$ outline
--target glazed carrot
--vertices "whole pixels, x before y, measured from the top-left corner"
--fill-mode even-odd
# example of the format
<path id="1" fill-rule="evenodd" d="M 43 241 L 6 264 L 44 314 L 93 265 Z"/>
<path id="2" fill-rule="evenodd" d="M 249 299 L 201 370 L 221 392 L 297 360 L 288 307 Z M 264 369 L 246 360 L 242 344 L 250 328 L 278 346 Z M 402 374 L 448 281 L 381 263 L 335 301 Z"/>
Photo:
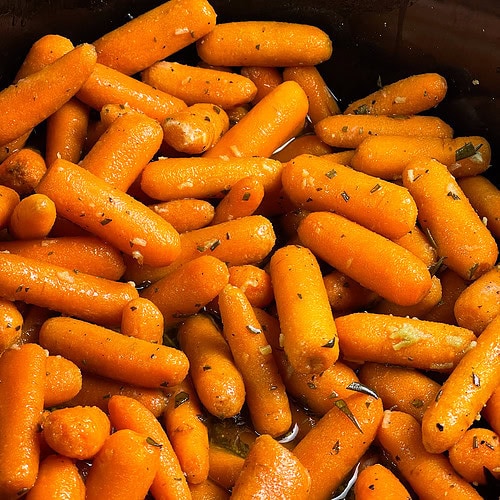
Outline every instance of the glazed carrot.
<path id="1" fill-rule="evenodd" d="M 213 30 L 197 42 L 197 52 L 201 59 L 209 64 L 227 66 L 267 66 L 278 67 L 302 65 L 316 65 L 330 58 L 332 51 L 332 43 L 328 35 L 319 28 L 304 24 L 269 21 L 240 21 L 236 22 L 218 24 Z"/>
<path id="2" fill-rule="evenodd" d="M 179 323 L 187 316 L 194 314 L 216 297 L 228 282 L 229 276 L 226 264 L 219 259 L 210 255 L 204 255 L 187 262 L 142 291 L 140 296 L 151 301 L 162 313 L 166 327 L 172 326 Z"/>
<path id="3" fill-rule="evenodd" d="M 113 396 L 109 403 L 109 412 L 112 425 L 118 429 L 128 429 L 148 436 L 159 450 L 159 466 L 151 485 L 151 492 L 155 499 L 159 500 L 174 499 L 189 499 L 190 495 L 187 482 L 171 443 L 162 425 L 147 408 L 134 399 L 124 396 Z"/>
<path id="4" fill-rule="evenodd" d="M 282 148 L 272 155 L 272 158 L 285 163 L 302 154 L 306 154 L 320 156 L 331 153 L 332 152 L 332 148 L 319 139 L 314 133 L 308 133 L 294 138 Z"/>
<path id="5" fill-rule="evenodd" d="M 0 185 L 0 228 L 3 229 L 7 227 L 14 209 L 20 201 L 20 197 L 18 193 L 14 190 L 3 185 Z"/>
<path id="6" fill-rule="evenodd" d="M 91 111 L 89 118 L 89 123 L 87 129 L 87 133 L 83 149 L 83 154 L 86 154 L 90 150 L 107 128 L 108 124 L 99 119 L 94 118 Z"/>
<path id="7" fill-rule="evenodd" d="M 338 358 L 339 350 L 335 324 L 318 262 L 309 249 L 300 246 L 288 245 L 277 250 L 271 257 L 269 272 L 271 276 L 275 299 L 282 332 L 282 340 L 281 344 L 294 370 L 300 373 L 318 374 L 329 368 Z"/>
<path id="8" fill-rule="evenodd" d="M 118 249 L 142 262 L 158 266 L 170 264 L 179 255 L 179 236 L 172 226 L 141 203 L 84 169 L 66 160 L 56 159 L 48 170 L 46 175 L 37 187 L 37 192 L 49 196 L 54 202 L 58 212 L 68 219 L 114 245 Z"/>
<path id="9" fill-rule="evenodd" d="M 428 268 L 432 268 L 438 264 L 437 252 L 426 234 L 417 225 L 413 228 L 410 231 L 401 237 L 393 239 L 394 242 L 402 246 L 421 259 L 426 264 Z"/>
<path id="10" fill-rule="evenodd" d="M 147 494 L 159 467 L 160 459 L 160 451 L 158 445 L 150 442 L 149 436 L 126 429 L 115 432 L 108 437 L 100 451 L 95 458 L 86 480 L 86 500 L 96 500 L 104 497 L 114 500 L 125 498 L 132 500 L 143 500 Z"/>
<path id="11" fill-rule="evenodd" d="M 272 354 L 272 349 L 268 343 L 252 308 L 242 291 L 232 285 L 226 285 L 219 295 L 219 305 L 223 328 L 223 334 L 230 347 L 236 365 L 242 374 L 246 391 L 246 401 L 255 430 L 260 434 L 267 433 L 274 437 L 282 435 L 288 431 L 291 425 L 291 413 L 285 389 Z"/>
<path id="12" fill-rule="evenodd" d="M 190 157 L 186 158 L 161 158 L 148 164 L 142 173 L 141 186 L 142 190 L 153 199 L 165 201 L 184 198 L 196 198 L 200 199 L 213 198 L 220 198 L 239 180 L 244 177 L 253 176 L 257 177 L 262 183 L 266 192 L 279 190 L 281 183 L 282 164 L 277 161 L 263 157 L 249 158 L 207 158 Z"/>
<path id="13" fill-rule="evenodd" d="M 108 103 L 103 106 L 99 111 L 100 122 L 104 127 L 106 129 L 118 118 L 126 114 L 133 113 L 131 114 L 143 113 L 139 110 L 132 107 L 127 103 L 121 104 L 112 103 Z"/>
<path id="14" fill-rule="evenodd" d="M 23 198 L 15 207 L 11 215 L 8 228 L 11 235 L 15 238 L 21 240 L 28 240 L 42 238 L 46 237 L 50 232 L 55 221 L 56 215 L 56 207 L 53 201 L 47 195 L 36 193 Z"/>
<path id="15" fill-rule="evenodd" d="M 355 496 L 358 500 L 411 500 L 411 496 L 405 487 L 397 477 L 387 468 L 380 464 L 373 464 L 363 469 L 358 475 L 353 489 Z"/>
<path id="16" fill-rule="evenodd" d="M 308 102 L 306 94 L 296 82 L 288 81 L 279 85 L 260 101 L 227 132 L 212 149 L 204 153 L 204 157 L 235 157 L 258 156 L 268 157 L 279 147 L 296 135 L 303 128 L 308 108 Z"/>
<path id="17" fill-rule="evenodd" d="M 170 0 L 150 10 L 107 33 L 94 42 L 98 55 L 99 62 L 128 75 L 132 75 L 165 58 L 196 41 L 214 28 L 216 21 L 216 14 L 210 3 L 205 0 Z"/>
<path id="18" fill-rule="evenodd" d="M 184 198 L 165 202 L 156 203 L 148 206 L 168 222 L 180 233 L 202 228 L 210 224 L 215 214 L 213 205 L 209 202 L 204 200 L 193 198 Z"/>
<path id="19" fill-rule="evenodd" d="M 18 343 L 21 338 L 23 323 L 23 315 L 16 306 L 15 303 L 8 300 L 0 299 L 0 355 L 6 350 Z"/>
<path id="20" fill-rule="evenodd" d="M 410 76 L 384 86 L 363 98 L 357 100 L 348 105 L 344 112 L 346 114 L 402 115 L 410 115 L 420 113 L 428 110 L 438 105 L 445 98 L 447 91 L 447 82 L 444 77 L 436 73 L 424 73 Z"/>
<path id="21" fill-rule="evenodd" d="M 20 343 L 38 343 L 39 330 L 44 321 L 49 317 L 56 314 L 56 313 L 44 307 L 40 307 L 35 305 L 26 305 L 27 309 L 23 314 L 24 319 L 22 329 Z"/>
<path id="22" fill-rule="evenodd" d="M 31 130 L 21 136 L 6 144 L 0 146 L 0 162 L 4 161 L 12 154 L 16 152 L 24 147 L 31 133 Z"/>
<path id="23" fill-rule="evenodd" d="M 446 166 L 434 159 L 422 159 L 412 161 L 402 173 L 403 183 L 415 200 L 418 208 L 418 220 L 423 230 L 432 237 L 437 249 L 438 256 L 445 259 L 445 264 L 465 279 L 470 280 L 476 279 L 490 269 L 495 263 L 498 256 L 498 248 L 494 238 L 475 211 Z"/>
<path id="24" fill-rule="evenodd" d="M 267 307 L 274 299 L 271 277 L 267 271 L 253 264 L 229 267 L 229 283 L 240 288 L 245 294 L 253 307 Z"/>
<path id="25" fill-rule="evenodd" d="M 3 113 L 4 125 L 0 134 L 0 144 L 4 145 L 24 134 L 43 121 L 72 97 L 79 89 L 94 69 L 96 58 L 95 48 L 89 44 L 82 44 L 41 70 L 26 77 L 0 92 L 0 107 Z M 27 109 L 27 102 L 31 103 Z"/>
<path id="26" fill-rule="evenodd" d="M 388 238 L 398 238 L 409 232 L 415 225 L 417 218 L 417 206 L 406 189 L 400 186 L 360 172 L 353 171 L 350 167 L 332 162 L 326 158 L 310 155 L 300 155 L 284 165 L 282 176 L 283 187 L 286 194 L 296 206 L 312 211 L 332 211 Z"/>
<path id="27" fill-rule="evenodd" d="M 38 183 L 45 173 L 47 168 L 45 160 L 39 152 L 33 149 L 24 147 L 13 153 L 5 160 L 0 165 L 0 180 L 1 184 L 15 190 L 21 196 L 31 194 Z"/>
<path id="28" fill-rule="evenodd" d="M 210 478 L 223 487 L 229 490 L 233 487 L 244 465 L 244 458 L 224 448 L 211 444 L 209 445 L 209 478 Z"/>
<path id="29" fill-rule="evenodd" d="M 245 66 L 240 69 L 241 75 L 251 80 L 257 89 L 257 93 L 252 100 L 252 104 L 255 105 L 272 90 L 277 86 L 283 82 L 283 76 L 281 71 L 276 67 L 254 66 Z"/>
<path id="30" fill-rule="evenodd" d="M 344 400 L 340 400 L 331 410 L 320 419 L 316 425 L 298 444 L 292 452 L 308 470 L 312 481 L 310 497 L 318 500 L 330 498 L 373 441 L 378 428 L 382 420 L 383 412 L 381 400 L 365 394 L 354 394 Z"/>
<path id="31" fill-rule="evenodd" d="M 257 92 L 255 84 L 248 78 L 237 73 L 210 68 L 197 67 L 170 61 L 159 61 L 142 71 L 141 76 L 142 81 L 155 88 L 181 99 L 189 106 L 199 103 L 208 103 L 227 109 L 243 105 L 253 100 Z"/>
<path id="32" fill-rule="evenodd" d="M 64 317 L 48 318 L 40 330 L 40 344 L 52 354 L 59 354 L 69 359 L 82 369 L 103 376 L 127 383 L 153 388 L 165 387 L 175 385 L 184 379 L 188 370 L 188 360 L 182 352 L 174 348 L 162 345 L 158 345 L 133 337 L 129 337 L 103 327 L 75 319 Z"/>
<path id="33" fill-rule="evenodd" d="M 212 148 L 227 131 L 229 127 L 229 118 L 226 112 L 220 107 L 214 104 L 204 103 L 196 103 L 183 110 L 174 113 L 165 119 L 162 123 L 163 134 L 165 142 L 177 151 L 193 155 L 202 153 Z"/>
<path id="34" fill-rule="evenodd" d="M 422 438 L 425 448 L 432 453 L 439 453 L 449 449 L 462 437 L 464 433 L 471 425 L 496 388 L 500 377 L 500 338 L 499 334 L 500 316 L 496 316 L 485 329 L 478 338 L 477 345 L 466 354 L 451 373 L 444 383 L 441 390 L 435 400 L 425 412 L 422 422 Z"/>
<path id="35" fill-rule="evenodd" d="M 130 301 L 123 310 L 122 321 L 120 331 L 122 334 L 146 340 L 153 343 L 162 344 L 163 340 L 164 326 L 164 321 L 162 313 L 154 303 L 147 299 L 140 297 Z"/>
<path id="36" fill-rule="evenodd" d="M 40 443 L 38 437 L 39 425 L 43 409 L 46 353 L 38 344 L 26 344 L 17 349 L 10 349 L 3 353 L 0 360 L 0 433 L 0 497 L 7 499 L 16 498 L 30 489 L 34 484 L 38 473 L 40 450 Z"/>
<path id="37" fill-rule="evenodd" d="M 490 231 L 496 238 L 500 238 L 500 206 L 500 191 L 490 180 L 483 176 L 478 175 L 469 177 L 458 179 L 459 186 L 467 197 L 478 214 L 485 222 Z"/>
<path id="38" fill-rule="evenodd" d="M 325 212 L 312 212 L 299 225 L 298 233 L 301 241 L 307 247 L 320 259 L 325 261 L 363 286 L 375 292 L 382 297 L 400 305 L 410 305 L 418 303 L 430 290 L 432 283 L 430 274 L 426 266 L 420 259 L 404 248 L 376 233 L 337 214 Z"/>
<path id="39" fill-rule="evenodd" d="M 353 149 L 348 149 L 346 150 L 337 152 L 333 152 L 325 155 L 325 158 L 327 158 L 334 162 L 349 166 L 351 165 L 352 158 L 355 154 L 355 150 Z"/>
<path id="40" fill-rule="evenodd" d="M 177 335 L 179 345 L 190 361 L 190 375 L 198 396 L 204 407 L 213 415 L 221 419 L 234 417 L 240 412 L 245 401 L 245 386 L 241 375 L 236 367 L 229 347 L 215 323 L 210 316 L 201 313 L 188 318 L 180 325 Z"/>
<path id="41" fill-rule="evenodd" d="M 385 410 L 382 423 L 378 430 L 377 438 L 383 448 L 397 466 L 398 470 L 417 494 L 419 499 L 426 500 L 434 499 L 438 496 L 444 496 L 450 499 L 478 499 L 482 498 L 471 485 L 454 471 L 447 457 L 439 453 L 430 453 L 423 447 L 420 424 L 414 417 L 404 412 Z"/>
<path id="42" fill-rule="evenodd" d="M 83 158 L 79 165 L 119 190 L 126 192 L 145 167 L 157 152 L 161 144 L 163 136 L 161 127 L 157 121 L 141 113 L 127 113 L 113 121 L 87 154 Z"/>
<path id="43" fill-rule="evenodd" d="M 444 138 L 451 138 L 453 134 L 451 127 L 439 118 L 431 116 L 416 115 L 400 116 L 372 115 L 333 115 L 323 119 L 315 125 L 314 130 L 321 140 L 332 146 L 344 148 L 356 148 L 368 137 L 375 135 L 398 135 L 406 137 L 425 136 Z"/>
<path id="44" fill-rule="evenodd" d="M 216 483 L 212 479 L 208 478 L 208 479 L 198 484 L 190 484 L 189 487 L 191 494 L 192 500 L 229 500 L 230 496 L 229 491 Z"/>
<path id="45" fill-rule="evenodd" d="M 301 500 L 308 497 L 311 484 L 311 479 L 307 470 L 295 456 L 292 452 L 267 434 L 258 436 L 253 444 L 246 459 L 242 470 L 232 490 L 231 499 L 261 498 L 294 499 Z"/>
<path id="46" fill-rule="evenodd" d="M 125 267 L 121 253 L 110 244 L 94 236 L 62 236 L 54 238 L 43 238 L 19 241 L 14 240 L 0 242 L 0 251 L 27 257 L 59 266 L 111 280 L 119 280 L 124 273 Z"/>
<path id="47" fill-rule="evenodd" d="M 498 386 L 491 395 L 482 411 L 482 415 L 494 431 L 499 435 L 500 429 L 500 389 Z"/>
<path id="48" fill-rule="evenodd" d="M 469 350 L 474 347 L 476 338 L 471 331 L 457 326 L 438 323 L 411 318 L 364 312 L 360 312 L 337 317 L 336 322 L 338 333 L 344 359 L 359 361 L 370 361 L 437 371 L 449 371 L 454 368 Z"/>
<path id="49" fill-rule="evenodd" d="M 412 368 L 368 362 L 362 365 L 358 373 L 361 382 L 375 391 L 382 400 L 385 409 L 393 409 L 406 412 L 421 422 L 423 414 L 428 406 L 434 399 L 440 388 L 440 384 L 421 372 Z"/>
<path id="50" fill-rule="evenodd" d="M 80 369 L 71 361 L 61 356 L 47 356 L 46 363 L 46 374 L 45 385 L 44 406 L 47 408 L 61 404 L 71 399 L 78 394 L 82 387 L 82 375 Z"/>

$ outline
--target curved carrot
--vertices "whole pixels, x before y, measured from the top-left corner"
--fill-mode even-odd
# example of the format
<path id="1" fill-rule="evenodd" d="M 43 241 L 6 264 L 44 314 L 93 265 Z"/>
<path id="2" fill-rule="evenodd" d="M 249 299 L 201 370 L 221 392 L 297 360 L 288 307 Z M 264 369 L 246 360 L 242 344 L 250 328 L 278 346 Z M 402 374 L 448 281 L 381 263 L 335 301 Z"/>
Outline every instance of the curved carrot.
<path id="1" fill-rule="evenodd" d="M 404 235 L 398 238 L 394 238 L 393 241 L 405 248 L 418 257 L 426 264 L 429 269 L 438 264 L 438 259 L 436 250 L 429 238 L 420 228 L 417 224 L 414 228 L 410 229 L 410 231 Z"/>
<path id="2" fill-rule="evenodd" d="M 271 277 L 266 270 L 252 264 L 237 266 L 229 266 L 229 283 L 240 288 L 245 294 L 253 307 L 266 307 L 273 301 L 274 297 Z"/>
<path id="3" fill-rule="evenodd" d="M 215 214 L 214 206 L 209 201 L 193 198 L 181 198 L 183 199 L 174 200 L 152 204 L 149 207 L 168 222 L 180 233 L 199 229 L 210 224 Z"/>
<path id="4" fill-rule="evenodd" d="M 23 147 L 9 155 L 0 165 L 0 183 L 3 185 L 15 190 L 21 196 L 31 194 L 47 170 L 46 163 L 42 155 L 37 151 L 31 148 Z"/>
<path id="5" fill-rule="evenodd" d="M 0 354 L 17 343 L 21 339 L 23 323 L 23 316 L 16 306 L 14 302 L 8 300 L 0 299 Z"/>
<path id="6" fill-rule="evenodd" d="M 298 156 L 304 154 L 320 156 L 332 153 L 332 148 L 319 139 L 314 133 L 307 133 L 294 138 L 283 147 L 273 154 L 272 158 L 285 163 L 292 160 Z"/>
<path id="7" fill-rule="evenodd" d="M 48 355 L 46 361 L 46 376 L 45 383 L 44 404 L 45 408 L 59 405 L 68 401 L 78 394 L 82 387 L 82 377 L 81 370 L 71 361 L 61 356 L 52 356 Z"/>
<path id="8" fill-rule="evenodd" d="M 374 464 L 365 468 L 359 472 L 354 485 L 354 491 L 355 497 L 359 500 L 374 500 L 378 499 L 391 500 L 412 500 L 408 491 L 398 478 L 387 468 L 380 464 Z"/>
<path id="9" fill-rule="evenodd" d="M 130 301 L 123 310 L 120 332 L 125 335 L 143 339 L 153 343 L 162 344 L 164 331 L 164 320 L 161 312 L 154 303 L 147 299 L 140 297 Z"/>
<path id="10" fill-rule="evenodd" d="M 11 235 L 15 238 L 21 240 L 27 240 L 43 238 L 49 234 L 55 222 L 56 216 L 56 207 L 54 203 L 47 195 L 36 193 L 23 198 L 15 207 L 11 215 L 8 228 Z"/>
<path id="11" fill-rule="evenodd" d="M 279 68 L 270 66 L 245 66 L 240 69 L 241 75 L 252 81 L 258 91 L 251 102 L 254 106 L 258 102 L 277 86 L 283 82 L 283 76 L 281 71 Z"/>

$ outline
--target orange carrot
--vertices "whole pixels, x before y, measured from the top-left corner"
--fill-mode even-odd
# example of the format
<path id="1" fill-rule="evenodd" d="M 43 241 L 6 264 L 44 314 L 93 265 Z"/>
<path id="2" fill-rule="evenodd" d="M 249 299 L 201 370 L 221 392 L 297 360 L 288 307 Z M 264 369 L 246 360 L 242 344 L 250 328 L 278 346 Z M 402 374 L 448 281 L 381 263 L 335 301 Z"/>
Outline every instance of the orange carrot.
<path id="1" fill-rule="evenodd" d="M 428 268 L 434 268 L 438 263 L 437 253 L 435 248 L 432 244 L 427 235 L 417 225 L 403 236 L 393 239 L 393 241 L 405 248 L 418 257 L 426 264 Z"/>
<path id="2" fill-rule="evenodd" d="M 240 69 L 241 75 L 251 80 L 258 90 L 255 96 L 252 100 L 252 104 L 255 105 L 272 90 L 277 86 L 283 82 L 283 76 L 281 71 L 277 67 L 253 66 L 245 66 Z"/>
<path id="3" fill-rule="evenodd" d="M 273 154 L 272 158 L 285 163 L 302 154 L 305 154 L 319 156 L 332 153 L 332 148 L 319 139 L 314 133 L 307 133 L 294 138 L 283 147 Z"/>
<path id="4" fill-rule="evenodd" d="M 500 434 L 500 389 L 498 386 L 491 395 L 482 411 L 482 415 L 486 420 L 493 430 L 498 434 Z"/>
<path id="5" fill-rule="evenodd" d="M 11 154 L 0 165 L 0 180 L 1 184 L 15 190 L 21 196 L 31 194 L 38 183 L 46 171 L 46 162 L 40 153 L 30 148 L 24 147 Z"/>
<path id="6" fill-rule="evenodd" d="M 0 162 L 4 161 L 12 154 L 18 151 L 24 147 L 31 133 L 31 130 L 21 136 L 6 144 L 0 146 Z"/>
<path id="7" fill-rule="evenodd" d="M 56 207 L 54 203 L 47 195 L 36 193 L 23 198 L 15 207 L 11 215 L 8 228 L 11 235 L 15 238 L 21 240 L 27 240 L 43 238 L 49 234 L 56 219 Z"/>
<path id="8" fill-rule="evenodd" d="M 207 201 L 194 198 L 184 198 L 176 200 L 172 200 L 168 202 L 162 202 L 149 205 L 149 207 L 168 222 L 180 233 L 202 228 L 210 224 L 215 214 L 213 205 Z"/>
<path id="9" fill-rule="evenodd" d="M 44 321 L 49 317 L 56 314 L 56 313 L 44 307 L 33 305 L 29 305 L 25 304 L 26 308 L 23 314 L 24 318 L 20 343 L 38 343 L 39 330 Z"/>
<path id="10" fill-rule="evenodd" d="M 146 340 L 153 343 L 162 344 L 163 340 L 164 326 L 164 320 L 161 312 L 154 303 L 147 299 L 140 297 L 130 301 L 126 306 L 123 311 L 121 326 L 120 330 L 122 334 Z"/>
<path id="11" fill-rule="evenodd" d="M 48 356 L 46 360 L 46 374 L 45 385 L 44 406 L 47 408 L 58 405 L 67 401 L 74 397 L 81 390 L 82 384 L 82 375 L 80 369 L 71 361 L 61 356 Z"/>
<path id="12" fill-rule="evenodd" d="M 190 484 L 189 487 L 191 494 L 192 500 L 229 500 L 230 496 L 229 491 L 216 483 L 212 479 L 208 478 L 208 479 L 198 484 Z"/>
<path id="13" fill-rule="evenodd" d="M 248 113 L 250 109 L 249 105 L 245 104 L 245 105 L 236 106 L 226 109 L 227 114 L 228 114 L 230 125 L 230 127 L 235 125 L 236 124 Z"/>
<path id="14" fill-rule="evenodd" d="M 411 496 L 405 487 L 397 477 L 387 468 L 380 464 L 373 464 L 363 469 L 358 475 L 354 487 L 355 498 L 359 500 L 411 500 Z"/>
<path id="15" fill-rule="evenodd" d="M 271 277 L 267 271 L 255 265 L 248 264 L 246 265 L 229 267 L 229 283 L 240 288 L 245 294 L 253 307 L 267 307 L 274 299 Z"/>
<path id="16" fill-rule="evenodd" d="M 13 189 L 0 184 L 0 229 L 3 229 L 7 227 L 14 209 L 20 201 L 20 197 L 18 193 Z"/>
<path id="17" fill-rule="evenodd" d="M 327 158 L 334 162 L 349 166 L 351 165 L 352 158 L 355 153 L 355 149 L 348 149 L 343 151 L 333 152 L 325 155 L 325 158 Z"/>
<path id="18" fill-rule="evenodd" d="M 244 458 L 224 448 L 211 444 L 210 443 L 209 452 L 209 477 L 217 483 L 229 490 L 233 487 L 244 465 Z"/>
<path id="19" fill-rule="evenodd" d="M 20 339 L 22 334 L 23 320 L 23 316 L 15 304 L 15 303 L 8 300 L 0 299 L 0 354 L 17 343 Z"/>

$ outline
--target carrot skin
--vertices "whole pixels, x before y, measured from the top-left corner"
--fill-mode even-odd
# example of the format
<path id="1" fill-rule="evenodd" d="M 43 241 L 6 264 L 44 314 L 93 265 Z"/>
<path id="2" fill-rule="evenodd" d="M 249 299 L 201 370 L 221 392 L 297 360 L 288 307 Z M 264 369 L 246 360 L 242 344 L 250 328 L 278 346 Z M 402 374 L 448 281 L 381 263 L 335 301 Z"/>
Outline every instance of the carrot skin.
<path id="1" fill-rule="evenodd" d="M 365 468 L 359 473 L 354 486 L 355 495 L 358 500 L 411 500 L 410 494 L 397 477 L 387 468 L 380 464 L 374 464 Z"/>
<path id="2" fill-rule="evenodd" d="M 47 408 L 64 403 L 71 399 L 78 394 L 82 387 L 82 377 L 81 370 L 71 361 L 61 356 L 48 356 L 46 360 L 46 377 L 45 384 L 44 407 Z"/>

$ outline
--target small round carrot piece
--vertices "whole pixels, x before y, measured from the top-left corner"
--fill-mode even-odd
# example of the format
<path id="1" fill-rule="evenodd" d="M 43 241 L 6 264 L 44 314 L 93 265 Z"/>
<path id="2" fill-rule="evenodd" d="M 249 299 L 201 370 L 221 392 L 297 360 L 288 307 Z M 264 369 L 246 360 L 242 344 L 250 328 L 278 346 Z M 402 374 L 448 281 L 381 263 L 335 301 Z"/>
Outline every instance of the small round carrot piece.
<path id="1" fill-rule="evenodd" d="M 394 473 L 384 466 L 380 464 L 373 464 L 363 469 L 358 475 L 353 488 L 356 500 L 411 500 L 411 496 L 408 491 Z"/>
<path id="2" fill-rule="evenodd" d="M 245 66 L 240 69 L 241 75 L 251 80 L 258 90 L 255 96 L 252 100 L 252 104 L 255 105 L 273 89 L 283 82 L 283 75 L 279 68 L 268 66 Z"/>
<path id="3" fill-rule="evenodd" d="M 20 197 L 18 193 L 13 189 L 0 184 L 0 229 L 3 229 L 7 227 L 14 209 L 20 201 Z"/>
<path id="4" fill-rule="evenodd" d="M 8 156 L 0 165 L 0 183 L 15 190 L 20 196 L 24 196 L 33 193 L 34 189 L 45 173 L 47 168 L 45 160 L 39 152 L 31 148 L 24 147 Z"/>
<path id="5" fill-rule="evenodd" d="M 9 233 L 15 238 L 21 240 L 28 240 L 46 237 L 50 232 L 55 222 L 56 216 L 56 207 L 54 203 L 47 195 L 36 193 L 28 196 L 20 201 L 13 210 L 9 223 Z"/>
<path id="6" fill-rule="evenodd" d="M 273 154 L 272 158 L 285 163 L 292 160 L 298 156 L 304 154 L 320 156 L 332 153 L 332 148 L 326 144 L 313 133 L 307 133 L 294 138 L 283 147 Z"/>
<path id="7" fill-rule="evenodd" d="M 164 331 L 164 321 L 162 313 L 154 303 L 143 297 L 133 299 L 124 307 L 123 312 L 121 326 L 120 330 L 122 334 L 146 340 L 153 343 L 162 344 Z"/>
<path id="8" fill-rule="evenodd" d="M 271 277 L 266 270 L 252 264 L 229 267 L 229 283 L 240 288 L 244 292 L 252 306 L 262 308 L 267 306 L 273 301 L 274 297 Z"/>
<path id="9" fill-rule="evenodd" d="M 82 374 L 80 369 L 71 361 L 61 356 L 51 356 L 49 355 L 46 360 L 46 375 L 45 386 L 44 407 L 48 408 L 59 405 L 68 401 L 77 395 L 82 387 Z"/>
<path id="10" fill-rule="evenodd" d="M 0 299 L 0 354 L 17 343 L 21 339 L 23 323 L 23 316 L 15 304 L 15 303 L 8 300 Z"/>

